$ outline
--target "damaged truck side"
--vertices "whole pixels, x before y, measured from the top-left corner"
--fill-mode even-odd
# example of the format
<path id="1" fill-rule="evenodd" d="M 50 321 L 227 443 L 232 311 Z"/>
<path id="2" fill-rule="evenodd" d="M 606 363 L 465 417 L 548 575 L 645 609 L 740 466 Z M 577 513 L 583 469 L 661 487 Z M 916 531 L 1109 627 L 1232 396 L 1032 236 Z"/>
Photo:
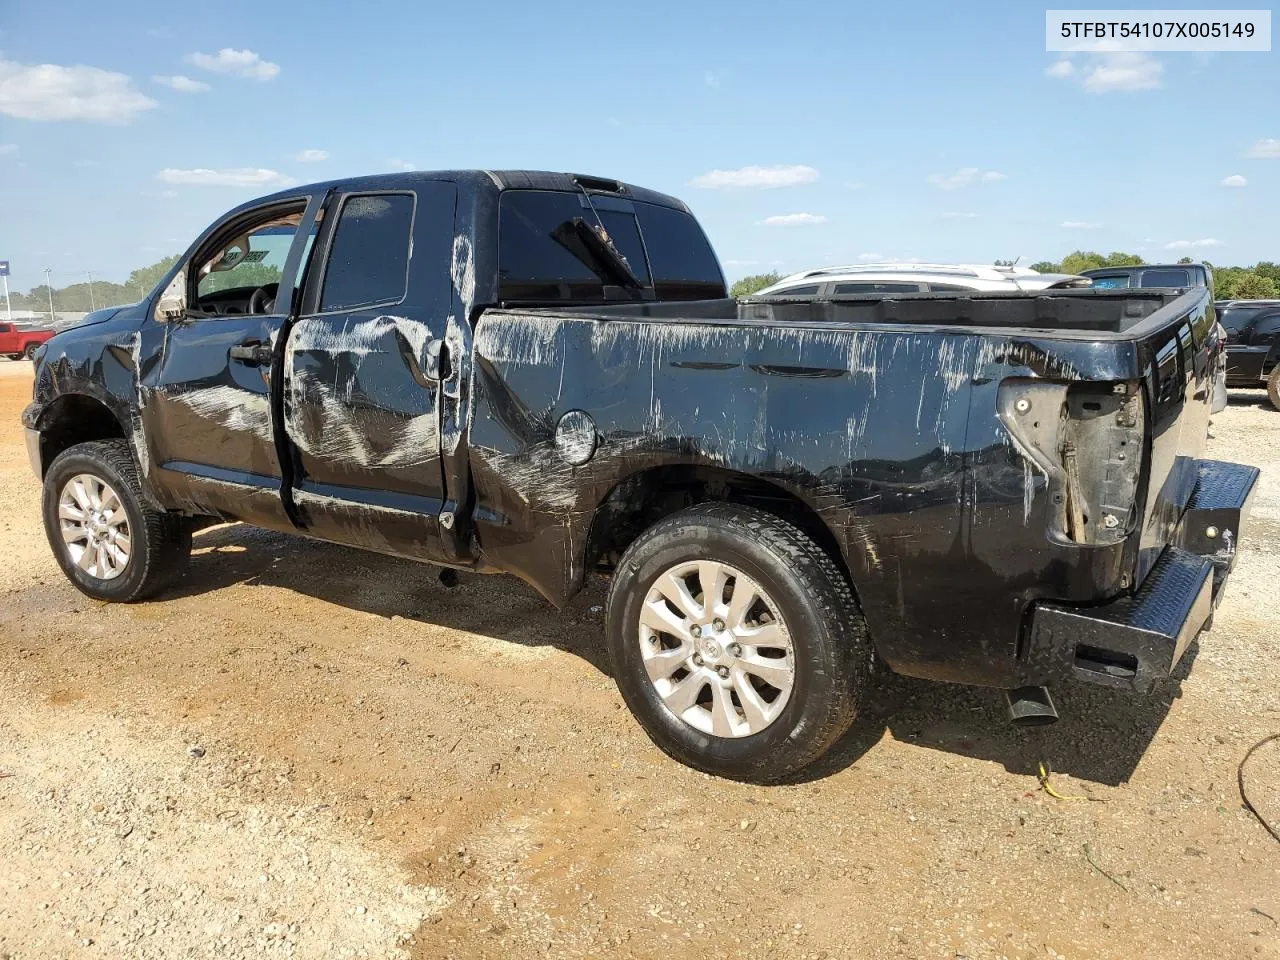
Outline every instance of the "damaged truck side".
<path id="1" fill-rule="evenodd" d="M 37 358 L 34 401 L 23 414 L 33 466 L 43 481 L 44 526 L 60 565 L 78 589 L 103 600 L 132 601 L 154 594 L 182 567 L 195 526 L 219 517 L 456 568 L 517 574 L 558 605 L 599 571 L 611 574 L 605 638 L 622 695 L 654 742 L 678 760 L 716 774 L 760 782 L 786 777 L 818 758 L 853 722 L 878 658 L 903 674 L 1009 690 L 1013 716 L 1033 723 L 1055 717 L 1047 687 L 1076 680 L 1144 693 L 1169 673 L 1210 618 L 1232 567 L 1257 470 L 1202 458 L 1221 349 L 1208 290 L 1178 289 L 732 301 L 704 232 L 679 200 L 611 180 L 551 173 L 467 171 L 379 176 L 299 187 L 239 207 L 207 229 L 143 303 L 99 312 L 50 341 Z"/>

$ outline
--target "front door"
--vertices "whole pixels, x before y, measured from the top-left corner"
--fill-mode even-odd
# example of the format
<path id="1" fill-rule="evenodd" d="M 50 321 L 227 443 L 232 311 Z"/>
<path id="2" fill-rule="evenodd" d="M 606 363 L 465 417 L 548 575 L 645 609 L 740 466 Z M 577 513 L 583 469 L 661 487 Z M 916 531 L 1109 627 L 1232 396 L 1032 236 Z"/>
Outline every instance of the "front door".
<path id="1" fill-rule="evenodd" d="M 292 451 L 292 499 L 305 532 L 320 538 L 421 559 L 440 557 L 439 517 L 445 497 L 440 454 L 440 344 L 454 296 L 450 272 L 457 187 L 450 182 L 424 181 L 404 189 L 345 192 L 334 196 L 313 253 L 300 315 L 290 330 L 284 352 L 283 427 Z"/>
<path id="2" fill-rule="evenodd" d="M 276 529 L 293 529 L 281 502 L 281 467 L 274 436 L 270 389 L 274 347 L 291 305 L 294 279 L 311 231 L 300 226 L 312 222 L 319 200 L 308 210 L 308 197 L 302 196 L 233 215 L 212 230 L 161 299 L 185 307 L 163 316 L 164 301 L 158 305 L 156 321 L 162 323 L 161 359 L 140 382 L 142 415 L 155 473 L 151 481 L 166 501 L 194 511 L 227 516 Z"/>

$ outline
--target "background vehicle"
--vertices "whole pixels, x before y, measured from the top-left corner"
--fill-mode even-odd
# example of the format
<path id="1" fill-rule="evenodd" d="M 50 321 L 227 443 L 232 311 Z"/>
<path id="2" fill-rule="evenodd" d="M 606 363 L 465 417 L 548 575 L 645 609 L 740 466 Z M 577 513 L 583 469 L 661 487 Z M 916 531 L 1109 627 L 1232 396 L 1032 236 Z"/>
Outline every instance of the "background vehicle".
<path id="1" fill-rule="evenodd" d="M 1066 274 L 1042 274 L 1029 268 L 976 265 L 875 263 L 824 268 L 793 274 L 756 293 L 755 297 L 786 296 L 821 297 L 868 294 L 982 291 L 991 292 L 1011 292 L 1084 287 L 1090 285 L 1080 277 Z"/>
<path id="2" fill-rule="evenodd" d="M 1215 304 L 1219 321 L 1227 332 L 1226 361 L 1227 386 L 1244 388 L 1266 386 L 1271 404 L 1280 410 L 1280 300 L 1244 300 L 1240 301 L 1220 301 Z"/>
<path id="3" fill-rule="evenodd" d="M 52 340 L 37 365 L 33 404 L 22 414 L 50 543 L 65 574 L 89 596 L 126 602 L 154 594 L 180 569 L 199 518 L 221 517 L 444 565 L 520 576 L 557 604 L 577 593 L 590 571 L 612 572 L 605 635 L 621 695 L 661 749 L 702 770 L 753 781 L 788 776 L 820 756 L 853 721 L 869 683 L 873 652 L 904 674 L 1010 689 L 1012 715 L 1035 722 L 1056 717 L 1044 685 L 1074 678 L 1143 693 L 1173 668 L 1223 592 L 1257 470 L 1203 459 L 1217 339 L 1207 292 L 1054 290 L 1055 295 L 729 300 L 720 267 L 698 224 L 678 200 L 615 181 L 555 173 L 464 171 L 376 176 L 297 187 L 239 207 L 209 227 L 142 304 L 99 312 Z"/>
<path id="4" fill-rule="evenodd" d="M 1135 266 L 1095 268 L 1082 271 L 1082 275 L 1091 279 L 1094 287 L 1102 289 L 1146 288 L 1157 287 L 1213 287 L 1212 273 L 1207 265 L 1202 263 L 1181 264 L 1154 264 Z"/>
<path id="5" fill-rule="evenodd" d="M 51 330 L 40 330 L 23 327 L 11 322 L 0 321 L 0 356 L 5 356 L 11 359 L 33 359 L 38 347 L 55 335 Z"/>

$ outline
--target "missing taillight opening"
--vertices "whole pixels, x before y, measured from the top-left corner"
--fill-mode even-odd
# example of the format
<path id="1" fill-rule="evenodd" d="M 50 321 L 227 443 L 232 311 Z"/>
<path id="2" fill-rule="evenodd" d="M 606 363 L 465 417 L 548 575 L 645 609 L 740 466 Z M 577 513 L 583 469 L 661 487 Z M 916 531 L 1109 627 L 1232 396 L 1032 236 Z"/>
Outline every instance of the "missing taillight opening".
<path id="1" fill-rule="evenodd" d="M 1100 383 L 1065 383 L 1015 377 L 1000 384 L 999 415 L 1025 460 L 1047 478 L 1050 526 L 1059 535 L 1074 542 L 1086 544 L 1112 544 L 1123 540 L 1131 530 L 1136 507 L 1146 406 L 1138 382 Z M 1028 514 L 1031 493 L 1028 489 Z"/>

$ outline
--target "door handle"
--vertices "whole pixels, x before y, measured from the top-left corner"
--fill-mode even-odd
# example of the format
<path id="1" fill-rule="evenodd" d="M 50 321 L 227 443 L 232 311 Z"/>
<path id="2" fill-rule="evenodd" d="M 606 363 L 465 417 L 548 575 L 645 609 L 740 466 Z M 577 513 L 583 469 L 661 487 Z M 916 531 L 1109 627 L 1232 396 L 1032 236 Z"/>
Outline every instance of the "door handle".
<path id="1" fill-rule="evenodd" d="M 238 360 L 253 366 L 269 364 L 271 360 L 271 349 L 269 345 L 259 341 L 250 341 L 230 347 L 229 355 L 232 360 Z"/>

